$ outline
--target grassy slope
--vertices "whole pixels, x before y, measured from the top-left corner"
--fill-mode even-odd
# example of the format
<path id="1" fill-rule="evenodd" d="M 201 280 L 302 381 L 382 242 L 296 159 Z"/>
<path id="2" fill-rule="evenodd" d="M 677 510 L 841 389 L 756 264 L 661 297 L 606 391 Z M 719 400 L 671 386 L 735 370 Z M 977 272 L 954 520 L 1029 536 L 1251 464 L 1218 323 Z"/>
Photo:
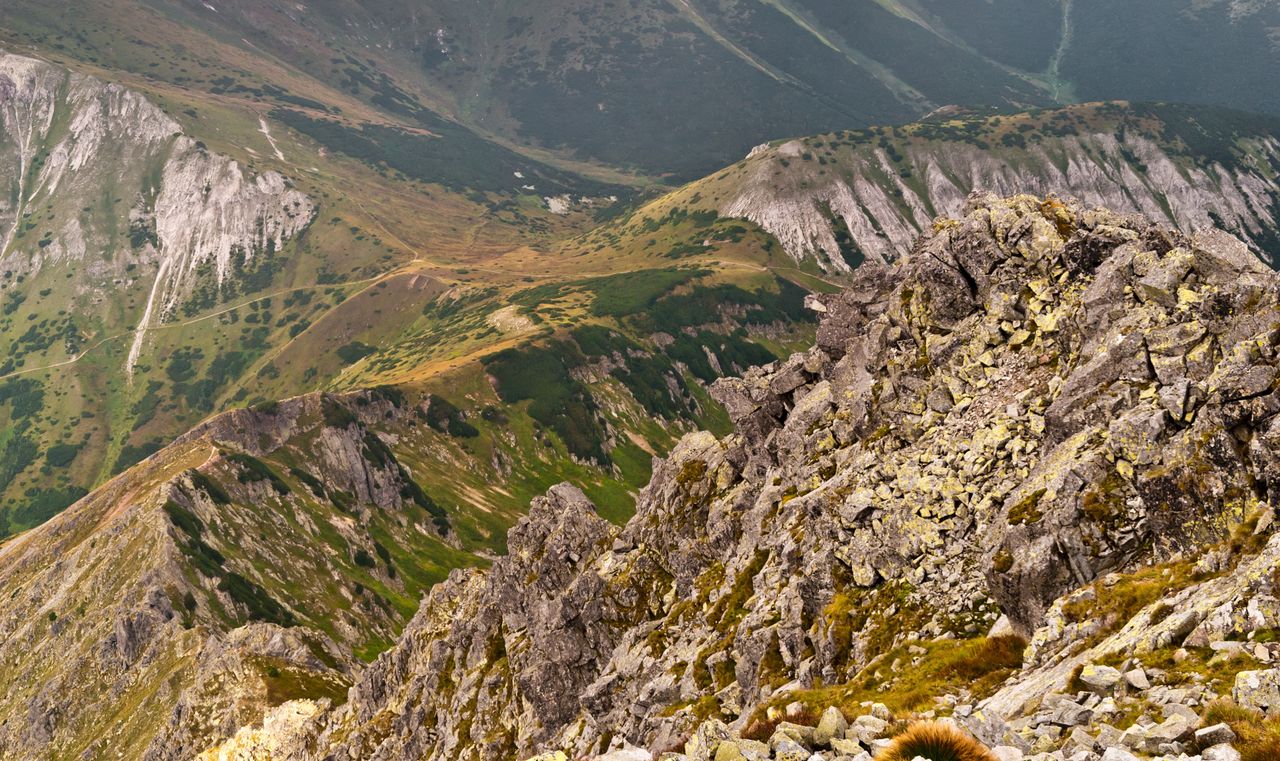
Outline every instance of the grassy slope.
<path id="1" fill-rule="evenodd" d="M 144 92 L 213 151 L 228 153 L 254 170 L 281 170 L 320 205 L 315 223 L 274 257 L 281 266 L 249 293 L 196 305 L 153 331 L 132 384 L 121 375 L 128 330 L 140 313 L 143 289 L 107 301 L 108 312 L 79 329 L 91 351 L 75 363 L 49 368 L 74 356 L 59 345 L 18 359 L 13 376 L 0 380 L 10 398 L 0 401 L 0 419 L 22 419 L 24 441 L 4 456 L 17 469 L 6 492 L 11 502 L 8 531 L 39 523 L 81 493 L 213 412 L 319 388 L 346 389 L 391 382 L 473 389 L 476 400 L 496 401 L 479 368 L 484 355 L 562 334 L 584 321 L 614 325 L 654 353 L 643 326 L 624 326 L 626 314 L 591 315 L 591 292 L 569 288 L 573 308 L 543 307 L 527 295 L 514 313 L 502 312 L 517 294 L 619 272 L 692 265 L 713 270 L 698 287 L 726 284 L 776 290 L 776 280 L 759 263 L 777 258 L 765 237 L 730 224 L 731 235 L 706 247 L 689 243 L 709 230 L 710 221 L 654 220 L 660 234 L 646 247 L 589 248 L 580 236 L 610 204 L 599 201 L 563 216 L 548 214 L 540 197 L 519 187 L 527 182 L 555 190 L 580 181 L 580 193 L 610 189 L 497 148 L 471 155 L 474 133 L 422 130 L 427 115 L 416 96 L 394 89 L 414 113 L 378 110 L 364 101 L 370 95 L 334 89 L 281 61 L 161 19 L 115 46 L 108 21 L 127 7 L 116 0 L 69 24 L 59 37 L 40 32 L 54 21 L 45 9 L 26 16 L 6 33 L 53 60 L 99 76 L 109 76 Z M 631 411 L 616 432 L 619 469 L 558 462 L 554 449 L 512 452 L 515 463 L 530 462 L 510 496 L 477 496 L 470 503 L 483 509 L 493 498 L 503 503 L 504 515 L 481 533 L 498 538 L 531 496 L 566 476 L 588 482 L 619 519 L 630 509 L 628 493 L 646 480 L 648 455 L 671 445 L 672 432 Z M 429 163 L 389 166 L 351 146 L 374 127 L 400 129 L 395 139 L 446 146 Z M 60 299 L 55 293 L 23 303 L 13 316 L 11 331 L 51 318 Z M 670 414 L 710 425 L 718 413 L 689 376 L 679 381 L 700 403 Z M 759 339 L 776 354 L 803 343 L 803 330 Z M 431 182 L 436 168 L 454 179 L 473 173 L 491 184 L 477 188 Z M 611 410 L 637 405 L 612 379 L 598 389 L 602 399 L 623 397 Z M 490 168 L 515 161 L 526 170 L 503 188 Z M 374 346 L 378 353 L 353 360 L 339 349 Z M 46 281 L 61 282 L 61 273 L 47 273 Z M 478 486 L 492 485 L 484 468 Z M 398 142 L 384 145 L 393 158 Z"/>

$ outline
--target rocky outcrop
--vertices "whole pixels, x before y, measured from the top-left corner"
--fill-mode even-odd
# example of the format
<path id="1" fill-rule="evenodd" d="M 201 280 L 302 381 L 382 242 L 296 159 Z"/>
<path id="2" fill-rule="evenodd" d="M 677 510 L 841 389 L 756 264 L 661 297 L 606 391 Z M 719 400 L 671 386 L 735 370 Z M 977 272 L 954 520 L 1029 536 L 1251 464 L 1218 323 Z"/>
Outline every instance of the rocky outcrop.
<path id="1" fill-rule="evenodd" d="M 997 647 L 1026 651 L 1006 682 L 953 682 L 934 708 L 1003 753 L 1177 754 L 1187 750 L 1202 708 L 1225 689 L 1212 683 L 1180 686 L 1177 669 L 1143 664 L 1142 658 L 1196 659 L 1280 627 L 1274 573 L 1275 432 L 1280 411 L 1280 279 L 1225 233 L 1185 235 L 1142 219 L 1047 198 L 977 195 L 962 218 L 940 220 L 898 264 L 862 268 L 846 292 L 809 301 L 824 317 L 814 348 L 712 387 L 736 426 L 731 435 L 690 434 L 655 468 L 632 519 L 621 530 L 602 520 L 578 489 L 560 485 L 541 498 L 508 537 L 508 554 L 486 570 L 455 571 L 432 589 L 394 646 L 363 670 L 343 660 L 318 672 L 294 639 L 274 628 L 221 627 L 193 658 L 199 669 L 167 667 L 188 681 L 155 699 L 177 706 L 153 732 L 155 759 L 198 750 L 222 758 L 351 759 L 506 759 L 526 756 L 643 758 L 642 751 L 682 748 L 696 760 L 727 739 L 748 757 L 769 758 L 743 737 L 763 731 L 772 758 L 856 757 L 884 746 L 892 717 L 872 704 L 848 703 L 839 718 L 814 701 L 871 685 L 884 699 L 912 690 L 934 651 L 992 633 Z M 123 512 L 149 519 L 111 522 L 121 493 L 99 494 L 33 534 L 42 541 L 74 526 L 113 526 L 150 526 L 159 545 L 188 560 L 163 566 L 179 597 L 150 582 L 112 591 L 121 613 L 86 640 L 108 673 L 137 678 L 157 644 L 196 640 L 164 636 L 182 616 L 182 589 L 199 596 L 196 612 L 258 602 L 267 624 L 350 647 L 363 626 L 385 633 L 389 620 L 369 604 L 354 625 L 335 612 L 356 595 L 342 585 L 298 592 L 286 580 L 346 573 L 345 553 L 368 541 L 359 527 L 375 525 L 408 543 L 430 530 L 410 498 L 379 508 L 377 487 L 357 509 L 317 513 L 311 497 L 336 494 L 372 478 L 325 437 L 360 442 L 365 461 L 381 461 L 366 422 L 412 412 L 375 391 L 349 398 L 309 397 L 222 417 L 143 467 L 181 467 L 183 447 L 216 447 L 201 472 L 231 492 L 223 496 L 186 470 L 163 478 L 167 508 Z M 254 679 L 231 677 L 265 656 L 352 686 L 319 699 L 314 686 L 278 703 L 261 699 Z M 58 690 L 20 693 L 27 711 L 4 727 L 18 748 L 46 748 L 66 735 Z M 75 553 L 22 555 L 23 538 L 4 546 L 0 559 L 27 557 L 43 587 L 0 567 L 24 600 L 53 599 Z M 13 611 L 14 642 L 45 642 L 39 608 Z M 276 601 L 232 596 L 231 567 Z M 1170 714 L 1117 731 L 1111 717 L 1167 707 Z M 1254 673 L 1239 689 L 1270 711 L 1264 675 Z M 202 543 L 216 543 L 229 568 L 213 569 Z M 1264 665 L 1280 656 L 1265 646 L 1248 654 Z M 322 463 L 338 474 L 308 474 L 297 465 Z M 379 466 L 389 479 L 404 477 L 392 459 Z M 806 717 L 818 727 L 781 729 Z M 32 660 L 24 684 L 40 683 Z"/>
<path id="2" fill-rule="evenodd" d="M 316 718 L 319 758 L 503 758 L 555 749 L 589 756 L 625 742 L 657 750 L 681 743 L 708 716 L 744 724 L 758 709 L 808 687 L 846 683 L 896 645 L 975 636 L 1004 614 L 1005 630 L 1033 637 L 1024 677 L 987 702 L 988 716 L 1011 718 L 1033 704 L 1018 698 L 1064 688 L 1077 664 L 1148 636 L 1154 648 L 1195 635 L 1214 639 L 1238 624 L 1228 611 L 1271 583 L 1252 571 L 1266 556 L 1198 583 L 1194 618 L 1141 616 L 1110 634 L 1103 614 L 1077 623 L 1071 594 L 1109 573 L 1204 553 L 1273 501 L 1271 446 L 1276 414 L 1277 279 L 1241 243 L 1221 233 L 1187 237 L 1140 219 L 1048 198 L 975 196 L 961 219 L 940 221 L 897 266 L 863 268 L 848 292 L 813 303 L 825 316 L 815 348 L 715 387 L 737 429 L 725 438 L 691 434 L 656 469 L 631 522 L 615 537 L 576 491 L 560 486 L 511 534 L 511 555 L 486 572 L 459 573 L 433 591 L 400 642 L 362 674 L 345 708 Z M 1179 597 L 1163 603 L 1180 612 L 1189 604 Z"/>
<path id="3" fill-rule="evenodd" d="M 1063 110 L 1031 144 L 1015 126 L 1026 117 L 975 119 L 958 125 L 926 124 L 850 140 L 840 134 L 793 141 L 757 150 L 741 164 L 712 178 L 711 185 L 724 199 L 717 209 L 723 216 L 749 219 L 773 235 L 795 260 L 813 258 L 828 271 L 847 271 L 859 260 L 892 262 L 930 227 L 935 217 L 962 214 L 969 192 L 1063 194 L 1119 212 L 1138 213 L 1188 231 L 1222 226 L 1255 245 L 1268 262 L 1278 255 L 1274 231 L 1280 218 L 1280 135 L 1262 132 L 1244 138 L 1250 159 L 1238 162 L 1189 154 L 1183 145 L 1169 142 L 1158 124 L 1142 120 L 1118 125 L 1105 107 L 1081 106 Z"/>
<path id="4" fill-rule="evenodd" d="M 11 278 L 34 283 L 40 274 L 67 267 L 75 274 L 75 300 L 86 311 L 102 302 L 104 293 L 129 288 L 144 306 L 134 317 L 139 327 L 127 360 L 130 367 L 139 360 L 147 327 L 175 316 L 177 308 L 201 285 L 217 290 L 282 247 L 311 223 L 316 205 L 276 172 L 253 175 L 233 159 L 209 152 L 203 143 L 183 135 L 179 124 L 139 93 L 37 60 L 0 52 L 0 182 L 16 191 L 0 200 L 0 267 Z"/>

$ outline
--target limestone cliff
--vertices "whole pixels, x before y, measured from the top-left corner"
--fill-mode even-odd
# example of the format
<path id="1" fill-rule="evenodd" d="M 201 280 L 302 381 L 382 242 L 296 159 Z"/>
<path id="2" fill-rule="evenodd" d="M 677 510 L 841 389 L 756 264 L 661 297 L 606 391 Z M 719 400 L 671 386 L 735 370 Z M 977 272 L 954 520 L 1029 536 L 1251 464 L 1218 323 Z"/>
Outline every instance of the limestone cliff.
<path id="1" fill-rule="evenodd" d="M 74 276 L 72 289 L 56 284 L 70 302 L 89 314 L 133 291 L 141 299 L 137 336 L 128 356 L 129 368 L 139 360 L 147 326 L 167 319 L 204 279 L 219 287 L 282 246 L 310 223 L 316 206 L 278 173 L 251 174 L 235 160 L 209 152 L 203 143 L 183 135 L 179 124 L 139 93 L 44 62 L 0 51 L 0 183 L 7 189 L 0 201 L 0 262 L 6 291 L 69 271 Z"/>
<path id="2" fill-rule="evenodd" d="M 741 163 L 714 176 L 699 192 L 716 198 L 721 215 L 749 219 L 773 234 L 794 259 L 815 258 L 828 271 L 846 271 L 862 259 L 884 263 L 898 257 L 938 217 L 961 213 L 969 193 L 1055 192 L 1120 212 L 1137 213 L 1187 231 L 1221 227 L 1254 244 L 1268 262 L 1280 255 L 1274 232 L 1280 212 L 1280 133 L 1273 124 L 1231 126 L 1231 116 L 1215 122 L 1212 113 L 1189 115 L 1174 107 L 1105 104 L 1072 107 L 1058 111 L 995 117 L 942 117 L 915 125 L 834 134 L 760 147 Z"/>

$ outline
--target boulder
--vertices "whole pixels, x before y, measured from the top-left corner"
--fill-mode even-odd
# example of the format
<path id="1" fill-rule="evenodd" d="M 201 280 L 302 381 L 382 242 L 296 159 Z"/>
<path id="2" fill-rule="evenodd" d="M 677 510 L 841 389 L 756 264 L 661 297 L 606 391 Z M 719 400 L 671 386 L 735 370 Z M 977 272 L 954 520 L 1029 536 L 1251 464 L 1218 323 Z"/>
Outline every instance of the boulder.
<path id="1" fill-rule="evenodd" d="M 1126 684 L 1131 688 L 1136 690 L 1143 691 L 1150 689 L 1150 682 L 1144 670 L 1140 668 L 1136 668 L 1124 673 L 1124 679 Z"/>
<path id="2" fill-rule="evenodd" d="M 822 747 L 830 747 L 833 738 L 843 738 L 848 727 L 848 723 L 839 709 L 832 706 L 825 710 L 813 732 L 813 744 Z"/>
<path id="3" fill-rule="evenodd" d="M 1276 669 L 1255 671 L 1245 671 L 1237 674 L 1232 692 L 1233 700 L 1242 707 L 1270 714 L 1280 710 L 1280 670 Z"/>
<path id="4" fill-rule="evenodd" d="M 1218 744 L 1210 747 L 1201 752 L 1202 761 L 1241 761 L 1241 753 L 1228 744 Z"/>
<path id="5" fill-rule="evenodd" d="M 1229 725 L 1222 723 L 1209 726 L 1195 731 L 1195 737 L 1196 743 L 1201 747 L 1209 747 L 1225 743 L 1230 743 L 1236 739 L 1236 735 Z"/>
<path id="6" fill-rule="evenodd" d="M 1108 666 L 1093 664 L 1087 664 L 1082 669 L 1079 675 L 1079 682 L 1091 691 L 1099 695 L 1107 695 L 1112 692 L 1123 677 L 1120 671 Z"/>
<path id="7" fill-rule="evenodd" d="M 798 743 L 788 738 L 783 737 L 775 742 L 771 742 L 773 753 L 773 757 L 775 761 L 808 761 L 811 755 L 809 751 Z M 777 738 L 778 734 L 773 737 Z"/>

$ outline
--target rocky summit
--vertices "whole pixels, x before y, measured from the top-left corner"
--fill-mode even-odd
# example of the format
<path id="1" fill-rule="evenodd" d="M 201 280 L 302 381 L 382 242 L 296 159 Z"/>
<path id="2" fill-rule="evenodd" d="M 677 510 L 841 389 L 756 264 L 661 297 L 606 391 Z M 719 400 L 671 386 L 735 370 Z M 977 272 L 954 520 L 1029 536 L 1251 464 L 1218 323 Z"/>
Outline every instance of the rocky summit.
<path id="1" fill-rule="evenodd" d="M 396 644 L 357 674 L 345 700 L 285 701 L 207 752 L 205 758 L 354 759 L 848 759 L 889 758 L 910 740 L 909 721 L 925 719 L 983 742 L 998 760 L 1238 759 L 1274 740 L 1265 716 L 1280 709 L 1276 525 L 1280 280 L 1238 241 L 1218 231 L 1185 235 L 1147 221 L 1050 197 L 974 195 L 963 218 L 941 220 L 893 267 L 863 266 L 845 291 L 808 301 L 823 318 L 813 348 L 713 386 L 735 424 L 729 436 L 691 433 L 656 468 L 631 521 L 617 529 L 571 484 L 553 487 L 510 533 L 507 554 L 486 570 L 458 570 L 432 589 Z"/>

